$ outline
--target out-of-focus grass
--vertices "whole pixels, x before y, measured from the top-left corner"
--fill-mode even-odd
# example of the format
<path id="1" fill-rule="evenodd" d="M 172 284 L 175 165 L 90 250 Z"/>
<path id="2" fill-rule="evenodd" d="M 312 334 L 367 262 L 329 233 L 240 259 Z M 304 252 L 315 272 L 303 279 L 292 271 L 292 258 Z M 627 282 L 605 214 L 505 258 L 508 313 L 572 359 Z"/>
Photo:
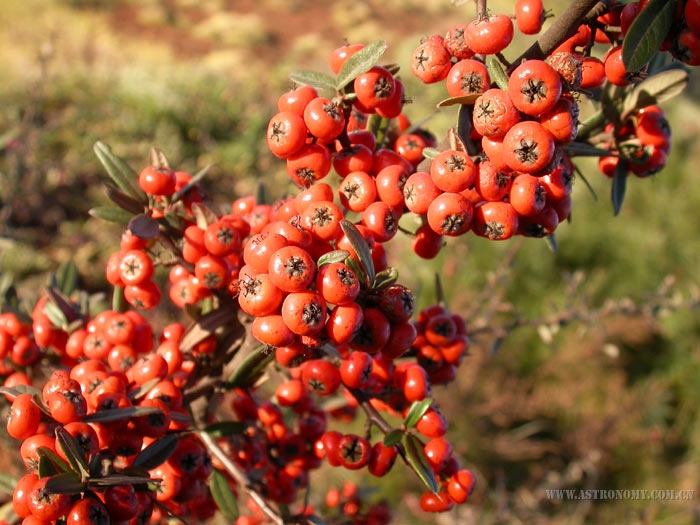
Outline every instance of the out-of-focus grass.
<path id="1" fill-rule="evenodd" d="M 93 275 L 115 243 L 117 231 L 93 219 L 85 221 L 87 209 L 104 201 L 97 181 L 102 171 L 91 150 L 96 139 L 104 140 L 137 169 L 146 162 L 150 146 L 159 146 L 178 169 L 195 171 L 212 162 L 218 165 L 205 185 L 213 199 L 222 204 L 250 191 L 263 179 L 275 198 L 289 190 L 283 166 L 265 150 L 264 131 L 278 94 L 289 85 L 285 74 L 298 66 L 326 71 L 326 54 L 343 38 L 388 38 L 390 61 L 399 62 L 412 104 L 405 110 L 414 123 L 422 120 L 445 95 L 442 86 L 423 87 L 409 75 L 407 58 L 422 36 L 446 29 L 450 10 L 430 2 L 386 2 L 318 8 L 305 2 L 277 3 L 275 9 L 298 13 L 314 7 L 339 27 L 332 37 L 310 26 L 298 28 L 296 41 L 274 41 L 281 36 L 260 26 L 264 16 L 232 17 L 219 2 L 175 2 L 177 13 L 164 11 L 165 3 L 151 1 L 136 8 L 140 32 L 114 26 L 113 10 L 129 2 L 24 1 L 0 3 L 0 19 L 15 21 L 0 36 L 0 133 L 16 128 L 18 136 L 0 152 L 2 213 L 13 220 L 0 225 L 0 234 L 14 243 L 0 246 L 2 271 L 12 270 L 35 289 L 36 271 L 49 269 L 73 256 L 85 275 Z M 508 335 L 495 354 L 492 335 L 474 336 L 472 353 L 461 366 L 459 381 L 448 389 L 436 388 L 436 395 L 452 422 L 450 438 L 462 463 L 478 472 L 479 484 L 471 506 L 451 512 L 443 523 L 504 522 L 570 523 L 572 517 L 593 523 L 648 519 L 690 523 L 693 509 L 685 502 L 592 501 L 590 508 L 571 502 L 546 502 L 544 488 L 696 489 L 700 434 L 697 415 L 700 325 L 695 311 L 668 312 L 649 325 L 637 316 L 571 323 L 548 333 L 524 327 Z M 417 289 L 421 307 L 434 301 L 433 276 L 441 272 L 447 300 L 455 311 L 483 315 L 497 296 L 493 324 L 509 323 L 517 315 L 532 319 L 562 311 L 601 307 L 607 300 L 628 297 L 643 304 L 669 274 L 676 277 L 675 291 L 686 295 L 696 281 L 700 242 L 696 230 L 700 197 L 694 169 L 698 162 L 698 105 L 688 98 L 667 106 L 674 129 L 674 147 L 668 169 L 650 180 L 630 179 L 622 212 L 614 219 L 609 199 L 610 183 L 589 160 L 579 165 L 599 197 L 595 201 L 580 180 L 575 181 L 573 221 L 558 228 L 559 251 L 553 255 L 543 240 L 494 243 L 470 236 L 448 242 L 448 249 L 434 261 L 415 263 L 401 238 L 391 242 L 388 254 L 401 272 L 401 281 Z M 372 480 L 395 505 L 399 523 L 426 523 L 406 489 L 421 489 L 414 477 L 395 473 L 384 480 Z M 446 108 L 425 124 L 441 135 L 453 121 L 454 109 Z M 394 24 L 382 35 L 373 17 L 395 8 Z M 193 55 L 177 49 L 186 43 L 212 47 Z M 200 22 L 188 27 L 187 9 L 201 9 Z M 346 474 L 330 469 L 322 475 L 341 480 Z M 183 38 L 177 46 L 171 35 L 179 31 Z M 508 3 L 488 3 L 493 10 Z M 9 214 L 8 202 L 18 207 Z M 504 259 L 512 263 L 502 272 Z"/>

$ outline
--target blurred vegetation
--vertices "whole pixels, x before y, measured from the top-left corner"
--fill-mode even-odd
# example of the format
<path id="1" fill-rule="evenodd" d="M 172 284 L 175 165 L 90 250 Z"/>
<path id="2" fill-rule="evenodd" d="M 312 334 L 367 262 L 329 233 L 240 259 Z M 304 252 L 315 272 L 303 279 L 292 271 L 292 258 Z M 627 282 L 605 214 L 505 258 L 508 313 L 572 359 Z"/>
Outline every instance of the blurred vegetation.
<path id="1" fill-rule="evenodd" d="M 695 501 L 548 501 L 545 488 L 646 489 L 692 489 L 700 499 L 700 382 L 700 324 L 691 305 L 698 282 L 700 189 L 696 181 L 700 111 L 695 98 L 700 86 L 695 77 L 685 98 L 665 105 L 673 125 L 674 145 L 668 168 L 651 180 L 630 179 L 621 216 L 613 217 L 609 181 L 597 172 L 594 161 L 579 164 L 597 199 L 579 179 L 575 186 L 573 221 L 558 228 L 558 252 L 553 255 L 544 241 L 530 240 L 494 243 L 473 237 L 451 241 L 449 248 L 432 263 L 408 263 L 406 242 L 392 241 L 389 252 L 401 272 L 403 282 L 417 288 L 422 306 L 434 301 L 433 275 L 440 272 L 451 309 L 467 315 L 474 331 L 472 355 L 463 362 L 457 384 L 435 393 L 452 422 L 451 439 L 463 464 L 479 473 L 473 504 L 436 518 L 436 523 L 697 523 L 700 509 Z M 262 179 L 275 199 L 290 190 L 282 165 L 267 152 L 263 136 L 278 96 L 290 85 L 285 75 L 297 68 L 326 70 L 326 54 L 344 40 L 369 41 L 380 35 L 392 45 L 387 57 L 407 70 L 407 57 L 423 35 L 443 32 L 454 19 L 470 19 L 473 6 L 451 7 L 449 2 L 393 0 L 348 3 L 271 0 L 257 2 L 214 0 L 12 0 L 0 3 L 0 19 L 9 20 L 0 36 L 0 271 L 14 274 L 24 297 L 37 296 L 48 272 L 70 258 L 78 264 L 86 288 L 104 289 L 100 267 L 117 242 L 118 229 L 87 217 L 87 209 L 105 201 L 99 183 L 101 168 L 91 150 L 95 140 L 102 139 L 137 168 L 145 164 L 150 146 L 159 146 L 176 168 L 195 172 L 213 161 L 217 165 L 204 186 L 212 200 L 223 207 L 235 197 L 251 192 Z M 411 476 L 371 481 L 396 504 L 397 523 L 426 523 L 408 489 L 420 490 Z M 404 73 L 412 104 L 405 110 L 411 121 L 420 122 L 444 95 L 438 86 L 424 88 Z M 441 135 L 455 116 L 448 109 L 428 119 L 426 126 Z M 508 9 L 508 2 L 488 2 L 492 10 Z M 323 471 L 334 480 L 339 472 Z"/>

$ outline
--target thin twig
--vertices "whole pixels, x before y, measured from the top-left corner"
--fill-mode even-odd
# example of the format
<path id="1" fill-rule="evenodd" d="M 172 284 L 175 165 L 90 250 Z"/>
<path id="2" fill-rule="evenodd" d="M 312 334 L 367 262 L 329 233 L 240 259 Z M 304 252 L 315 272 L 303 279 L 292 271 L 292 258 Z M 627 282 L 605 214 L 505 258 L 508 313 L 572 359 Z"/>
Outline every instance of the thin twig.
<path id="1" fill-rule="evenodd" d="M 227 473 L 236 481 L 239 486 L 243 487 L 248 496 L 252 498 L 259 507 L 272 522 L 278 525 L 284 525 L 285 521 L 269 504 L 266 499 L 253 488 L 247 476 L 230 458 L 213 437 L 205 432 L 202 432 L 198 435 L 211 454 L 219 460 L 224 467 Z"/>

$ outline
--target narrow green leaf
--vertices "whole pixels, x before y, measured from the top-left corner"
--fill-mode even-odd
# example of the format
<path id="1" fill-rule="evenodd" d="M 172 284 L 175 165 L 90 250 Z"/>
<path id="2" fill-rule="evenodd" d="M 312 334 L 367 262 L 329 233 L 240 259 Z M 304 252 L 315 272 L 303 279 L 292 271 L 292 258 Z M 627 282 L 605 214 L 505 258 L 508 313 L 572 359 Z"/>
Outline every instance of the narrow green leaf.
<path id="1" fill-rule="evenodd" d="M 612 191 L 611 195 L 612 199 L 614 215 L 617 216 L 621 209 L 625 194 L 628 170 L 624 162 L 620 161 L 618 164 L 613 176 L 612 187 Z"/>
<path id="2" fill-rule="evenodd" d="M 676 96 L 683 92 L 689 83 L 689 74 L 685 69 L 679 68 L 670 68 L 656 74 L 647 78 L 638 84 L 629 92 L 624 101 L 621 119 L 624 120 L 631 114 L 644 107 L 660 103 Z"/>
<path id="3" fill-rule="evenodd" d="M 359 262 L 353 257 L 348 257 L 345 261 L 346 266 L 357 276 L 360 280 L 361 287 L 365 288 L 369 288 L 371 283 L 368 280 L 367 276 Z"/>
<path id="4" fill-rule="evenodd" d="M 77 286 L 79 277 L 77 267 L 73 261 L 68 261 L 61 264 L 56 273 L 56 284 L 60 291 L 66 296 L 70 296 L 75 290 Z"/>
<path id="5" fill-rule="evenodd" d="M 148 470 L 154 469 L 162 464 L 167 460 L 177 447 L 179 439 L 177 435 L 173 434 L 168 434 L 156 440 L 140 452 L 134 459 L 132 466 L 139 467 Z"/>
<path id="6" fill-rule="evenodd" d="M 219 509 L 226 520 L 233 522 L 237 520 L 239 513 L 236 498 L 232 491 L 226 478 L 222 473 L 217 470 L 213 470 L 210 481 L 210 485 L 212 496 Z"/>
<path id="7" fill-rule="evenodd" d="M 432 405 L 433 401 L 432 399 L 423 399 L 425 400 L 417 401 L 413 402 L 409 409 L 405 419 L 404 423 L 407 428 L 413 428 Z"/>
<path id="8" fill-rule="evenodd" d="M 51 476 L 46 483 L 46 487 L 47 491 L 52 493 L 74 495 L 86 491 L 86 483 L 82 482 L 80 477 L 74 472 L 66 472 Z"/>
<path id="9" fill-rule="evenodd" d="M 323 255 L 318 259 L 317 266 L 319 268 L 325 265 L 338 262 L 344 262 L 347 257 L 349 256 L 349 252 L 342 250 L 334 250 Z"/>
<path id="10" fill-rule="evenodd" d="M 499 89 L 508 90 L 508 76 L 502 64 L 495 55 L 489 55 L 486 61 L 487 68 L 491 81 L 495 83 Z"/>
<path id="11" fill-rule="evenodd" d="M 207 426 L 203 431 L 215 438 L 229 437 L 235 435 L 241 435 L 249 425 L 243 422 L 235 421 L 220 421 Z"/>
<path id="12" fill-rule="evenodd" d="M 110 207 L 95 207 L 89 210 L 89 214 L 93 217 L 107 221 L 127 225 L 133 216 L 134 215 L 120 208 Z"/>
<path id="13" fill-rule="evenodd" d="M 555 254 L 556 254 L 558 250 L 558 244 L 554 233 L 552 233 L 544 237 L 548 246 L 554 255 Z"/>
<path id="14" fill-rule="evenodd" d="M 175 202 L 181 199 L 185 195 L 203 179 L 209 171 L 215 164 L 211 163 L 213 164 L 209 164 L 193 175 L 189 182 L 172 196 L 172 201 Z"/>
<path id="15" fill-rule="evenodd" d="M 116 475 L 110 475 L 100 478 L 93 478 L 88 483 L 89 486 L 102 487 L 130 484 L 133 485 L 142 485 L 150 483 L 153 483 L 153 479 L 147 477 L 133 476 L 114 474 Z"/>
<path id="16" fill-rule="evenodd" d="M 338 74 L 335 87 L 338 92 L 342 90 L 359 75 L 366 72 L 378 63 L 379 60 L 388 47 L 386 42 L 382 40 L 378 40 L 369 44 L 350 57 L 343 65 Z"/>
<path id="17" fill-rule="evenodd" d="M 70 466 L 59 456 L 53 451 L 45 447 L 40 447 L 36 450 L 39 457 L 39 463 L 38 474 L 40 478 L 54 475 L 63 472 L 71 472 Z"/>
<path id="18" fill-rule="evenodd" d="M 562 146 L 562 149 L 571 156 L 580 156 L 603 157 L 610 156 L 610 150 L 606 149 L 598 148 L 587 143 L 574 141 Z"/>
<path id="19" fill-rule="evenodd" d="M 98 158 L 105 168 L 112 181 L 127 194 L 143 204 L 147 203 L 147 196 L 137 184 L 138 174 L 122 159 L 113 153 L 108 145 L 100 141 L 95 143 L 93 148 Z"/>
<path id="20" fill-rule="evenodd" d="M 422 150 L 423 157 L 426 159 L 432 159 L 436 157 L 440 152 L 437 148 L 427 147 Z"/>
<path id="21" fill-rule="evenodd" d="M 397 282 L 399 276 L 398 271 L 395 267 L 388 267 L 377 274 L 373 283 L 372 284 L 372 289 L 375 291 L 379 291 Z"/>
<path id="22" fill-rule="evenodd" d="M 291 73 L 289 77 L 294 83 L 301 85 L 307 85 L 315 88 L 318 90 L 336 91 L 336 82 L 334 78 L 328 75 L 314 71 L 306 70 L 299 70 Z"/>
<path id="23" fill-rule="evenodd" d="M 128 225 L 128 229 L 138 238 L 148 240 L 152 239 L 158 236 L 159 232 L 159 226 L 158 221 L 149 215 L 144 213 L 142 213 L 131 218 Z"/>
<path id="24" fill-rule="evenodd" d="M 340 224 L 343 231 L 355 251 L 369 283 L 373 283 L 376 277 L 375 270 L 369 247 L 366 241 L 352 223 L 346 220 L 342 220 Z"/>
<path id="25" fill-rule="evenodd" d="M 399 444 L 403 438 L 404 432 L 399 429 L 393 429 L 384 436 L 383 443 L 386 447 L 391 447 Z"/>
<path id="26" fill-rule="evenodd" d="M 228 381 L 230 387 L 233 388 L 239 387 L 244 388 L 254 384 L 267 366 L 274 358 L 274 352 L 270 351 L 266 346 L 261 346 L 258 350 L 251 353 L 241 364 L 236 371 L 233 372 Z"/>
<path id="27" fill-rule="evenodd" d="M 406 434 L 404 443 L 406 454 L 406 458 L 409 464 L 430 491 L 437 493 L 438 489 L 437 481 L 431 468 L 427 461 L 425 454 L 423 450 L 423 446 L 419 439 L 414 434 Z"/>
<path id="28" fill-rule="evenodd" d="M 123 192 L 118 188 L 109 183 L 105 183 L 105 195 L 120 208 L 134 214 L 142 213 L 145 205 Z"/>
<path id="29" fill-rule="evenodd" d="M 473 95 L 468 95 L 456 97 L 451 97 L 444 99 L 437 103 L 438 108 L 451 106 L 456 105 L 473 105 L 476 100 L 480 95 L 478 94 L 471 94 Z"/>
<path id="30" fill-rule="evenodd" d="M 18 481 L 17 479 L 9 475 L 0 473 L 0 491 L 8 495 L 13 495 L 16 486 Z"/>
<path id="31" fill-rule="evenodd" d="M 128 391 L 127 394 L 128 398 L 133 402 L 135 402 L 146 396 L 147 393 L 157 384 L 162 380 L 157 377 L 139 386 Z"/>
<path id="32" fill-rule="evenodd" d="M 85 417 L 84 421 L 90 423 L 97 423 L 118 421 L 160 412 L 160 410 L 156 407 L 138 407 L 134 407 L 118 408 L 96 412 Z"/>
<path id="33" fill-rule="evenodd" d="M 651 0 L 641 12 L 635 17 L 624 39 L 622 49 L 622 57 L 626 70 L 630 72 L 639 71 L 652 57 L 656 53 L 671 29 L 673 22 L 676 2 L 667 0 Z"/>
<path id="34" fill-rule="evenodd" d="M 89 476 L 88 467 L 84 453 L 76 439 L 61 426 L 56 428 L 56 443 L 63 453 L 73 470 L 79 474 L 79 480 L 86 480 Z"/>
<path id="35" fill-rule="evenodd" d="M 13 398 L 23 393 L 28 393 L 32 395 L 37 395 L 41 396 L 41 391 L 36 388 L 31 386 L 21 385 L 16 385 L 12 387 L 0 387 L 0 394 L 8 395 Z"/>
<path id="36" fill-rule="evenodd" d="M 63 329 L 68 325 L 68 321 L 67 317 L 61 309 L 61 308 L 54 303 L 50 301 L 46 301 L 44 305 L 44 311 L 51 322 L 55 327 Z"/>

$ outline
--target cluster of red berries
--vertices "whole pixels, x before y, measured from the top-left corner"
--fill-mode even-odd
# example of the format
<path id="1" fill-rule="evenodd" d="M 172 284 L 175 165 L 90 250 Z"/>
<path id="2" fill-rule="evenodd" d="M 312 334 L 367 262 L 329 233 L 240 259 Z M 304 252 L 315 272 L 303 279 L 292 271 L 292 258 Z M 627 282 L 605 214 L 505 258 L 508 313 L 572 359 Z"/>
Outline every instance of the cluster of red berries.
<path id="1" fill-rule="evenodd" d="M 599 170 L 609 177 L 613 177 L 621 164 L 626 172 L 630 172 L 639 177 L 651 176 L 661 170 L 665 166 L 671 146 L 671 130 L 663 109 L 656 105 L 651 105 L 640 109 L 632 115 L 621 125 L 609 125 L 606 130 L 614 140 L 610 143 L 603 144 L 616 154 L 599 158 Z"/>
<path id="2" fill-rule="evenodd" d="M 174 438 L 174 434 L 190 427 L 190 418 L 184 406 L 182 388 L 193 362 L 184 358 L 180 348 L 180 340 L 185 330 L 183 325 L 175 323 L 164 328 L 155 346 L 151 324 L 133 309 L 122 313 L 107 309 L 92 318 L 75 321 L 69 331 L 52 324 L 53 338 L 40 337 L 42 358 L 58 359 L 64 366 L 55 370 L 39 390 L 33 390 L 28 376 L 19 372 L 5 380 L 5 388 L 31 387 L 25 394 L 12 389 L 10 412 L 6 428 L 10 436 L 21 441 L 20 456 L 29 472 L 21 478 L 13 494 L 13 510 L 26 523 L 49 523 L 64 517 L 70 523 L 105 523 L 114 522 L 143 523 L 159 519 L 163 508 L 173 513 L 205 517 L 213 514 L 210 494 L 206 484 L 212 468 L 208 453 L 196 437 L 183 437 L 174 441 L 169 455 L 151 465 L 143 459 L 151 446 L 158 448 L 158 440 Z M 58 490 L 57 474 L 70 472 L 77 462 L 85 471 L 86 480 L 75 479 L 75 486 Z M 44 325 L 47 319 L 46 306 L 52 299 L 42 297 L 33 311 L 33 328 Z M 138 483 L 122 475 L 119 482 L 104 482 L 111 476 L 134 471 L 142 472 Z M 2 314 L 7 326 L 13 326 L 16 315 Z M 148 479 L 158 484 L 158 491 L 149 486 Z"/>

